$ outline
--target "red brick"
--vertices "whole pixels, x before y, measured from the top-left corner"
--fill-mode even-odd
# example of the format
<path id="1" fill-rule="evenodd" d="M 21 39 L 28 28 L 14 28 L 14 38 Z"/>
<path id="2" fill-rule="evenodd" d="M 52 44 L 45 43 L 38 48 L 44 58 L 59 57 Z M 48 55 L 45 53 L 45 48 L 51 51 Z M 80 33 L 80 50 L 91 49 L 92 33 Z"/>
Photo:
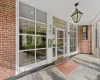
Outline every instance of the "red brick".
<path id="1" fill-rule="evenodd" d="M 92 29 L 91 25 L 88 25 L 88 39 L 87 40 L 83 40 L 82 37 L 82 27 L 80 25 L 78 28 L 78 35 L 79 33 L 78 38 L 78 42 L 79 46 L 78 44 L 79 48 L 79 53 L 92 53 L 92 36 L 91 32 L 92 34 Z"/>
<path id="2" fill-rule="evenodd" d="M 16 20 L 15 22 L 16 18 L 16 16 L 15 12 L 16 14 L 15 9 L 16 11 L 15 6 L 16 2 L 15 1 L 17 0 L 0 0 L 0 80 L 6 80 L 6 79 L 15 75 L 15 57 L 16 57 L 15 50 L 16 46 L 15 48 L 16 44 L 15 46 L 16 42 L 15 44 L 16 41 L 15 40 L 16 32 L 15 34 L 16 30 L 16 22 L 15 24 Z"/>

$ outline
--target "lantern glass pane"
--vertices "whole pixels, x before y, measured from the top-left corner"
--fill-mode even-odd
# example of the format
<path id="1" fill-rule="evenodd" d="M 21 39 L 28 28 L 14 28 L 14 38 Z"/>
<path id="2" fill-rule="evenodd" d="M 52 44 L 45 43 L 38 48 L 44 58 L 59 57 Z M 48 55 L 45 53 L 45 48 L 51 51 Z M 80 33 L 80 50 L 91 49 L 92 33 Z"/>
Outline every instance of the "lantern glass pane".
<path id="1" fill-rule="evenodd" d="M 77 22 L 77 13 L 73 15 L 72 18 L 74 22 Z"/>
<path id="2" fill-rule="evenodd" d="M 76 20 L 80 21 L 82 14 L 80 13 L 78 13 L 78 19 Z"/>

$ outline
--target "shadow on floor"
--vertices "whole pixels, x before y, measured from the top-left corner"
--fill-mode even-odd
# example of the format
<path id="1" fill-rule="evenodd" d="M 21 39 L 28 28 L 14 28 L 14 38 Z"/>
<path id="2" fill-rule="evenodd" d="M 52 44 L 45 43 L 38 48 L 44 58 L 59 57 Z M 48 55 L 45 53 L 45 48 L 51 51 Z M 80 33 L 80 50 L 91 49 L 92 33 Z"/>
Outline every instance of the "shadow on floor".
<path id="1" fill-rule="evenodd" d="M 63 78 L 54 73 L 51 69 L 47 69 L 45 70 L 48 75 L 54 80 L 67 80 Z"/>
<path id="2" fill-rule="evenodd" d="M 94 80 L 100 80 L 100 75 L 97 75 L 97 78 Z M 93 79 L 86 77 L 88 80 L 93 80 Z"/>
<path id="3" fill-rule="evenodd" d="M 73 60 L 78 63 L 84 66 L 88 67 L 97 71 L 100 72 L 100 64 L 98 64 L 94 62 L 89 62 L 90 61 L 83 60 L 79 58 L 76 58 L 75 56 Z M 76 61 L 76 60 L 82 61 L 82 62 L 78 62 L 78 61 Z M 96 67 L 94 67 L 92 65 L 96 66 Z M 82 63 L 82 62 L 85 62 L 85 63 Z M 88 63 L 88 64 L 85 64 L 85 63 Z M 74 60 L 75 58 L 76 60 Z M 100 79 L 99 80 L 100 80 Z"/>
<path id="4" fill-rule="evenodd" d="M 100 80 L 100 75 L 97 75 L 97 79 L 95 80 Z"/>
<path id="5" fill-rule="evenodd" d="M 94 63 L 95 62 L 91 62 L 84 60 L 83 60 L 79 58 L 73 57 L 76 59 L 89 63 L 94 65 L 100 67 L 100 64 Z"/>

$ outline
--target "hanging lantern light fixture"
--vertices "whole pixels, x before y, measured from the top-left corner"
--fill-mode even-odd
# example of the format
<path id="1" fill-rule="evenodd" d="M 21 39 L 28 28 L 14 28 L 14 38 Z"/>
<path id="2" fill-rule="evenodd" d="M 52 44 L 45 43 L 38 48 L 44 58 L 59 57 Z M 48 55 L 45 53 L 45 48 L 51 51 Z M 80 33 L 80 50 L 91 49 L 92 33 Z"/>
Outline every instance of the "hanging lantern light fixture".
<path id="1" fill-rule="evenodd" d="M 79 22 L 83 14 L 82 12 L 77 9 L 77 6 L 80 4 L 78 3 L 75 4 L 76 9 L 71 16 L 74 22 L 77 23 Z"/>

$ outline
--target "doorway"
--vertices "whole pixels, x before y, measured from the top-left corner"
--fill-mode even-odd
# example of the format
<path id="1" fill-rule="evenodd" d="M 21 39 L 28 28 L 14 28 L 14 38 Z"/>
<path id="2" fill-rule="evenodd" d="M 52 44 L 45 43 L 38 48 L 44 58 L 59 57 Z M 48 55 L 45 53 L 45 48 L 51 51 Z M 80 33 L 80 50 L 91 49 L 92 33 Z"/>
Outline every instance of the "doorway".
<path id="1" fill-rule="evenodd" d="M 57 60 L 60 59 L 64 58 L 65 48 L 65 30 L 60 28 L 57 28 L 56 31 L 56 45 L 57 43 L 56 47 L 57 59 Z"/>

